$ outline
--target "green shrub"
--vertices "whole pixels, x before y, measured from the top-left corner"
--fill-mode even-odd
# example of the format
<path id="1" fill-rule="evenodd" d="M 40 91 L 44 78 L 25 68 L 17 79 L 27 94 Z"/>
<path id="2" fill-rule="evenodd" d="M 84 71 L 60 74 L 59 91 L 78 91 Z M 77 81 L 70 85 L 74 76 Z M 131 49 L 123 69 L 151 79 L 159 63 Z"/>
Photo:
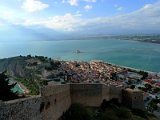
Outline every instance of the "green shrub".
<path id="1" fill-rule="evenodd" d="M 37 82 L 31 79 L 17 78 L 16 80 L 22 83 L 23 85 L 24 83 L 24 87 L 25 86 L 29 89 L 30 93 L 28 94 L 33 95 L 38 95 L 39 93 L 39 85 L 38 87 Z"/>

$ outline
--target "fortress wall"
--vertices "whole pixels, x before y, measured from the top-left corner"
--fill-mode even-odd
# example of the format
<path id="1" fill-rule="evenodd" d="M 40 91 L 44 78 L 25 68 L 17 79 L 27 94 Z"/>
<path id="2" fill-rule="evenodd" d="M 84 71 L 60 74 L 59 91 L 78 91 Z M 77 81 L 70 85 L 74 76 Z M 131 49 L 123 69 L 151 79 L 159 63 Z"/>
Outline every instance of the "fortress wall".
<path id="1" fill-rule="evenodd" d="M 118 87 L 111 85 L 110 86 L 110 99 L 115 98 L 117 98 L 121 104 L 122 101 L 122 90 L 123 88 L 122 87 Z"/>
<path id="2" fill-rule="evenodd" d="M 91 106 L 96 107 L 100 106 L 102 102 L 104 99 L 109 100 L 113 98 L 118 98 L 120 102 L 122 101 L 124 104 L 133 108 L 138 108 L 143 110 L 144 108 L 143 100 L 143 96 L 141 92 L 137 92 L 129 90 L 123 90 L 123 101 L 120 99 L 122 99 L 122 89 L 124 88 L 119 87 L 103 85 L 104 84 L 63 84 L 65 85 L 60 84 L 62 85 L 57 85 L 49 86 L 41 88 L 41 96 L 35 96 L 27 98 L 14 100 L 5 102 L 0 102 L 0 120 L 58 120 L 58 118 L 62 116 L 63 112 L 64 112 L 69 108 L 72 103 L 79 103 L 87 106 Z"/>
<path id="3" fill-rule="evenodd" d="M 138 90 L 126 89 L 124 90 L 123 91 L 123 97 L 122 98 L 123 104 L 131 108 L 145 110 L 145 108 L 143 98 L 143 92 Z"/>
<path id="4" fill-rule="evenodd" d="M 108 85 L 104 85 L 103 83 L 102 88 L 102 100 L 104 100 L 104 99 L 108 101 L 110 100 L 110 87 Z"/>
<path id="5" fill-rule="evenodd" d="M 134 92 L 132 96 L 132 108 L 136 109 L 140 109 L 145 110 L 143 99 L 143 93 L 141 92 Z"/>
<path id="6" fill-rule="evenodd" d="M 41 96 L 37 96 L 21 99 L 13 100 L 6 102 L 1 102 L 0 105 L 0 120 L 56 120 L 60 117 L 62 116 L 63 112 L 64 112 L 69 108 L 71 104 L 70 91 L 70 85 L 57 85 L 55 86 L 48 86 L 41 89 L 42 91 Z"/>
<path id="7" fill-rule="evenodd" d="M 127 90 L 122 90 L 122 104 L 131 108 L 132 106 L 132 92 L 128 92 Z"/>
<path id="8" fill-rule="evenodd" d="M 43 120 L 56 120 L 60 117 L 62 116 L 63 112 L 64 112 L 69 108 L 71 104 L 70 91 L 70 86 L 69 84 L 67 85 L 60 85 L 48 86 L 41 89 L 41 93 L 43 100 L 42 117 Z"/>
<path id="9" fill-rule="evenodd" d="M 100 106 L 100 105 L 102 102 L 102 84 L 72 84 L 70 85 L 71 91 L 71 99 L 72 103 L 78 103 L 88 106 Z"/>
<path id="10" fill-rule="evenodd" d="M 40 96 L 37 96 L 33 97 L 29 97 L 29 98 L 13 100 L 5 102 L 0 103 L 0 120 L 40 120 L 41 118 L 40 109 L 40 105 L 42 101 L 42 98 Z"/>

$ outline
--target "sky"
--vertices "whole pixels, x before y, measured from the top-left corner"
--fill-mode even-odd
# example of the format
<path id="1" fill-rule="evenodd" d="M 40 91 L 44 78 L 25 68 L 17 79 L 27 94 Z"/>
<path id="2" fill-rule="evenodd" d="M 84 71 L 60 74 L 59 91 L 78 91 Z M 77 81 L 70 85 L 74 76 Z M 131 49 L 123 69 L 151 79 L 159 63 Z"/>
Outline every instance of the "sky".
<path id="1" fill-rule="evenodd" d="M 83 36 L 97 35 L 120 34 L 160 34 L 160 0 L 0 0 L 0 40 L 23 39 L 29 40 L 34 39 L 50 39 L 57 38 L 61 36 Z"/>

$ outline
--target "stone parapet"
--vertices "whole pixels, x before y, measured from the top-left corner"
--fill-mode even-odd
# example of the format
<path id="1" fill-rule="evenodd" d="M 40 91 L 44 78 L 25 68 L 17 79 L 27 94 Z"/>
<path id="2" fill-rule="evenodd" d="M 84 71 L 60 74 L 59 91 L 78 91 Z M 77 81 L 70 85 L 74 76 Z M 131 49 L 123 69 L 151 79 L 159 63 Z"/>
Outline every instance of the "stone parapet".
<path id="1" fill-rule="evenodd" d="M 129 89 L 123 90 L 123 88 L 121 87 L 114 86 L 102 84 L 60 84 L 58 85 L 48 86 L 41 88 L 41 95 L 37 96 L 33 96 L 28 98 L 13 100 L 5 102 L 0 101 L 0 120 L 58 120 L 59 116 L 60 118 L 64 112 L 69 108 L 71 104 L 75 103 L 79 103 L 88 106 L 99 107 L 102 102 L 105 98 L 106 101 L 113 99 L 111 98 L 116 98 L 121 102 L 130 107 L 144 110 L 143 97 L 142 93 L 139 91 L 134 91 Z"/>

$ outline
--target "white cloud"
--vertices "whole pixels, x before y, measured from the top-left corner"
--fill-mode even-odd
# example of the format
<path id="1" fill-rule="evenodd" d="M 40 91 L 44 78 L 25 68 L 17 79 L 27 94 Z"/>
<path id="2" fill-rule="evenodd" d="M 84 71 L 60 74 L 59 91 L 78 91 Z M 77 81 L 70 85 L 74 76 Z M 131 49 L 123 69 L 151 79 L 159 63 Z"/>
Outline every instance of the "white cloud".
<path id="1" fill-rule="evenodd" d="M 120 11 L 124 9 L 123 7 L 116 4 L 113 6 L 117 9 L 116 10 Z"/>
<path id="2" fill-rule="evenodd" d="M 159 3 L 151 4 L 146 6 L 146 5 L 142 8 L 138 10 L 131 13 L 117 16 L 107 18 L 107 17 L 100 18 L 94 21 L 92 24 L 96 25 L 97 24 L 100 29 L 100 27 L 104 28 L 104 26 L 106 30 L 109 29 L 115 29 L 115 28 L 119 30 L 124 29 L 122 30 L 126 29 L 124 30 L 146 31 L 146 30 L 150 31 L 159 29 L 160 31 L 160 1 Z"/>
<path id="3" fill-rule="evenodd" d="M 43 19 L 36 20 L 36 19 L 29 20 L 25 20 L 25 21 L 20 23 L 21 25 L 28 26 L 42 26 L 52 29 L 62 31 L 75 31 L 80 24 L 80 26 L 82 25 L 81 21 L 77 15 L 77 13 L 74 15 L 70 13 L 67 13 L 63 16 L 56 16 Z"/>
<path id="4" fill-rule="evenodd" d="M 78 6 L 78 0 L 68 0 L 67 2 L 72 6 Z"/>
<path id="5" fill-rule="evenodd" d="M 18 20 L 16 19 L 22 19 L 24 15 L 25 14 L 22 14 L 18 11 L 11 8 L 10 8 L 3 6 L 4 7 L 0 6 L 0 19 L 6 22 L 12 23 L 16 21 Z"/>
<path id="6" fill-rule="evenodd" d="M 83 0 L 86 2 L 91 2 L 95 3 L 97 1 L 95 0 Z"/>
<path id="7" fill-rule="evenodd" d="M 49 5 L 41 2 L 42 1 L 34 0 L 25 0 L 25 1 L 22 6 L 22 8 L 28 12 L 34 12 L 42 10 L 49 7 Z"/>
<path id="8" fill-rule="evenodd" d="M 142 8 L 145 9 L 149 9 L 147 8 L 152 7 L 152 4 L 147 4 Z"/>
<path id="9" fill-rule="evenodd" d="M 88 11 L 88 10 L 92 9 L 92 6 L 91 5 L 88 5 L 84 6 L 84 9 Z"/>
<path id="10" fill-rule="evenodd" d="M 142 8 L 138 10 L 128 14 L 126 14 L 110 17 L 106 17 L 90 18 L 86 19 L 84 18 L 80 18 L 81 15 L 79 11 L 76 12 L 76 14 L 67 13 L 61 16 L 54 16 L 46 18 L 36 19 L 32 18 L 25 19 L 18 23 L 16 24 L 27 26 L 34 27 L 32 26 L 44 27 L 60 31 L 76 31 L 81 30 L 85 31 L 86 30 L 93 31 L 97 29 L 101 31 L 110 31 L 114 32 L 115 30 L 120 31 L 126 30 L 127 31 L 132 30 L 136 31 L 140 30 L 139 31 L 151 30 L 149 31 L 155 30 L 160 31 L 160 2 L 154 4 L 146 5 Z"/>
<path id="11" fill-rule="evenodd" d="M 73 14 L 68 13 L 63 16 L 57 16 L 49 18 L 48 21 L 45 21 L 45 26 L 52 29 L 56 29 L 68 31 L 74 31 L 75 27 L 75 23 L 76 25 L 78 23 L 78 19 L 74 18 L 76 17 L 72 15 Z"/>
<path id="12" fill-rule="evenodd" d="M 78 6 L 78 4 L 80 0 L 61 0 L 61 3 L 68 3 L 72 6 Z M 86 2 L 95 3 L 97 1 L 95 0 L 82 0 L 80 1 Z"/>
<path id="13" fill-rule="evenodd" d="M 15 17 L 15 16 L 14 12 L 8 9 L 5 9 L 0 11 L 1 17 L 1 18 L 11 20 L 12 18 L 12 21 Z"/>

